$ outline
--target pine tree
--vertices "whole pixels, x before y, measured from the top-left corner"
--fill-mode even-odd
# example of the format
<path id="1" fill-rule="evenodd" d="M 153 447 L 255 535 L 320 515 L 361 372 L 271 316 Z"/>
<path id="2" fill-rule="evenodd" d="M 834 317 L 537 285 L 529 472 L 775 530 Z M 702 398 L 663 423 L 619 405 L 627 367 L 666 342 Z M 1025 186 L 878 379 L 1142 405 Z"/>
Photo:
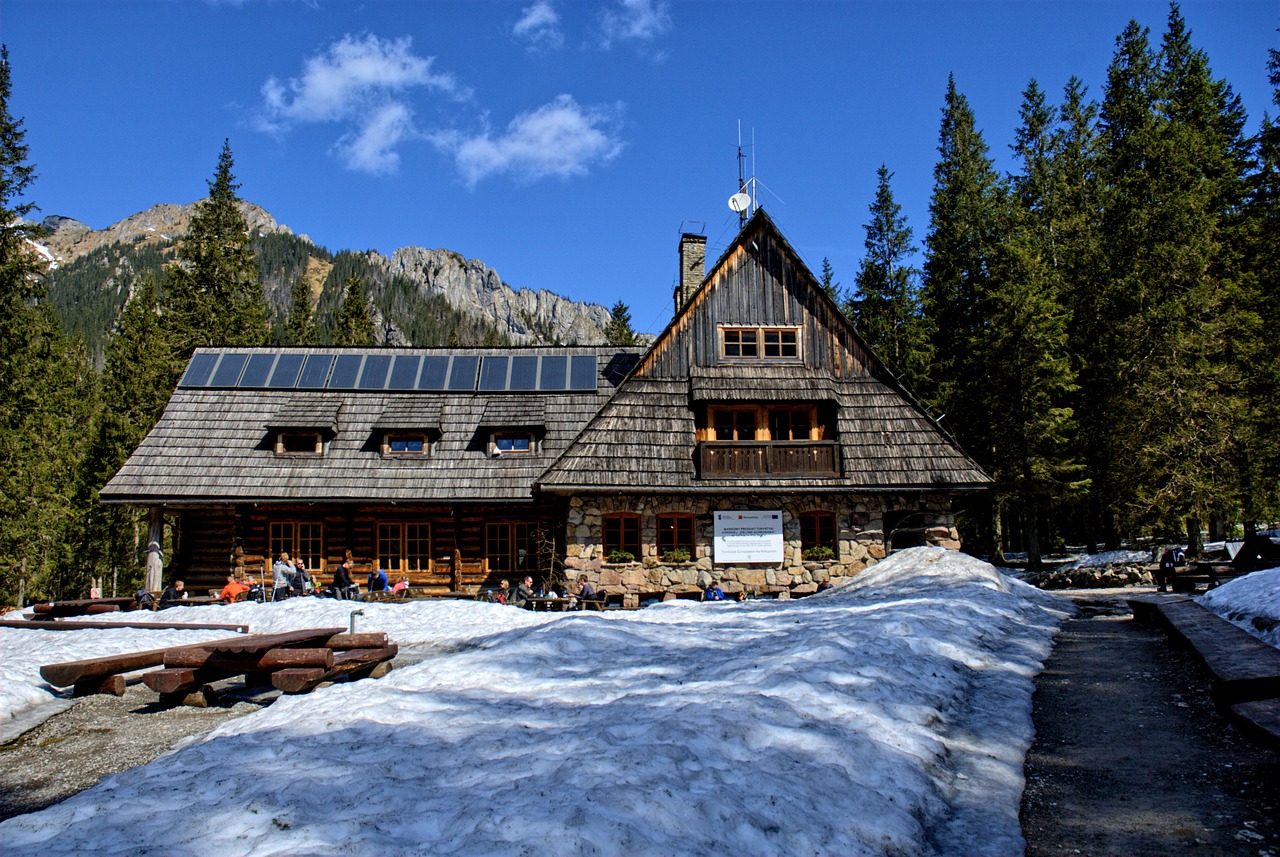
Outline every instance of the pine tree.
<path id="1" fill-rule="evenodd" d="M 939 139 L 939 160 L 934 169 L 935 184 L 930 204 L 931 224 L 926 246 L 922 300 L 931 336 L 932 360 L 926 393 L 931 404 L 949 420 L 962 447 L 986 468 L 993 460 L 993 423 L 1002 418 L 989 407 L 988 394 L 992 388 L 991 369 L 977 339 L 983 331 L 995 257 L 1003 237 L 999 229 L 1006 221 L 1006 193 L 966 98 L 956 90 L 954 78 L 949 78 Z M 998 547 L 997 519 L 985 508 L 975 508 L 969 528 L 977 548 Z"/>
<path id="2" fill-rule="evenodd" d="M 168 269 L 168 281 L 165 292 L 166 323 L 185 358 L 199 346 L 258 346 L 266 341 L 268 312 L 246 221 L 238 206 L 237 185 L 232 172 L 234 164 L 229 142 L 225 140 L 215 173 L 209 184 L 209 197 L 201 203 L 178 250 L 179 262 Z"/>
<path id="3" fill-rule="evenodd" d="M 610 319 L 604 327 L 604 333 L 606 344 L 614 346 L 627 346 L 636 344 L 636 335 L 631 323 L 631 316 L 628 305 L 619 299 L 610 310 Z"/>
<path id="4" fill-rule="evenodd" d="M 345 283 L 345 294 L 337 315 L 333 334 L 334 344 L 343 347 L 359 347 L 370 346 L 375 343 L 375 329 L 364 290 L 363 282 L 358 276 L 350 276 Z"/>
<path id="5" fill-rule="evenodd" d="M 291 302 L 284 333 L 284 344 L 292 346 L 307 346 L 317 344 L 317 333 L 311 303 L 311 289 L 305 277 L 299 276 L 291 290 Z"/>
<path id="6" fill-rule="evenodd" d="M 0 552 L 5 558 L 0 584 L 0 599 L 15 604 L 20 590 L 26 598 L 58 596 L 73 590 L 77 578 L 68 542 L 76 515 L 73 492 L 83 455 L 83 427 L 91 422 L 97 399 L 94 374 L 83 349 L 68 343 L 53 312 L 43 301 L 43 265 L 27 241 L 38 230 L 21 220 L 35 205 L 18 201 L 35 178 L 21 121 L 10 114 L 11 68 L 6 47 L 0 45 L 0 317 L 6 334 L 0 340 L 0 507 Z"/>
<path id="7" fill-rule="evenodd" d="M 869 208 L 871 218 L 865 225 L 864 256 L 855 280 L 856 296 L 846 303 L 846 313 L 869 345 L 912 385 L 920 383 L 926 374 L 929 361 L 928 333 L 923 316 L 917 280 L 918 272 L 910 263 L 914 250 L 913 233 L 893 195 L 890 183 L 893 175 L 883 163 L 877 171 L 877 188 L 875 198 Z"/>
<path id="8" fill-rule="evenodd" d="M 832 300 L 839 304 L 841 303 L 841 294 L 840 283 L 836 282 L 833 268 L 828 258 L 824 256 L 821 266 L 821 271 L 819 279 L 820 285 Z"/>
<path id="9" fill-rule="evenodd" d="M 85 511 L 85 522 L 81 532 L 80 558 L 91 565 L 95 576 L 109 577 L 114 570 L 125 574 L 120 583 L 126 592 L 140 572 L 142 559 L 137 552 L 143 513 L 131 507 L 105 506 L 98 501 L 98 491 L 108 482 L 159 419 L 183 369 L 162 320 L 154 279 L 148 275 L 138 284 L 119 319 L 107 349 L 102 382 L 103 402 L 81 477 L 80 494 Z"/>

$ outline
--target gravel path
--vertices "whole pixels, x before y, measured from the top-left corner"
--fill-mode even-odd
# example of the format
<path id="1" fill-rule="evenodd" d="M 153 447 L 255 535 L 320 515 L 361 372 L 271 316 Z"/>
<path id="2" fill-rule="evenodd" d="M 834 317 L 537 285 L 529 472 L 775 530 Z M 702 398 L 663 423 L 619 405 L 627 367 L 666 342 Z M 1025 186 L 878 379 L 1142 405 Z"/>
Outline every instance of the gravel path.
<path id="1" fill-rule="evenodd" d="M 1026 760 L 1026 782 L 1021 815 L 1028 857 L 1055 857 L 1059 855 L 1191 857 L 1198 855 L 1277 857 L 1280 848 L 1280 755 L 1252 743 L 1213 707 L 1209 675 L 1192 653 L 1171 644 L 1165 632 L 1133 622 L 1121 596 L 1102 597 L 1071 593 L 1082 611 L 1064 624 L 1037 685 L 1033 715 L 1037 736 Z"/>

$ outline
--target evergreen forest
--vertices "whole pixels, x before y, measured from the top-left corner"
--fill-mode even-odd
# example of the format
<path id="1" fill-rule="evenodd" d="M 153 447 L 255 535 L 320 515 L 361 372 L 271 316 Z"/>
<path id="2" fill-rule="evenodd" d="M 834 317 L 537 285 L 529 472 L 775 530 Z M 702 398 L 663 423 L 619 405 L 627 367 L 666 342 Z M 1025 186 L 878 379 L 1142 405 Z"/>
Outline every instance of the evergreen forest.
<path id="1" fill-rule="evenodd" d="M 1228 81 L 1217 79 L 1175 3 L 1159 36 L 1133 21 L 1116 38 L 1112 61 L 1096 95 L 1074 77 L 1059 94 L 1026 83 L 1012 145 L 1015 170 L 1001 174 L 958 80 L 944 89 L 928 224 L 908 224 L 893 196 L 893 170 L 878 165 L 876 194 L 868 203 L 863 260 L 843 286 L 825 258 L 820 282 L 902 384 L 993 478 L 995 487 L 960 509 L 965 549 L 980 556 L 1025 550 L 1030 564 L 1067 545 L 1110 548 L 1141 539 L 1177 540 L 1191 548 L 1280 518 L 1280 130 L 1270 113 L 1251 124 Z M 225 142 L 199 213 L 178 241 L 106 247 L 52 272 L 31 248 L 40 228 L 28 219 L 37 177 L 20 118 L 11 116 L 9 52 L 0 48 L 0 310 L 6 332 L 0 353 L 0 603 L 85 596 L 91 579 L 124 593 L 140 582 L 148 523 L 141 511 L 101 505 L 96 494 L 157 420 L 193 349 L 207 345 L 502 345 L 495 328 L 382 273 L 361 253 L 331 253 L 293 235 L 250 235 L 241 214 L 231 146 Z M 612 313 L 609 341 L 633 342 L 628 307 L 619 300 Z M 1275 108 L 1280 110 L 1280 51 L 1266 63 Z"/>

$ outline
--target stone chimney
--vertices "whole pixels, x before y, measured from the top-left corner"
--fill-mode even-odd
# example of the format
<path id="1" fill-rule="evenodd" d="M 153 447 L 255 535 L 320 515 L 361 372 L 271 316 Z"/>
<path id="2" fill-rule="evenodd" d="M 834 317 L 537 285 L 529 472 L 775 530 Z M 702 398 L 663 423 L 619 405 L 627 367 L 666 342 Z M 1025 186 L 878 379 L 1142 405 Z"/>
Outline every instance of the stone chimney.
<path id="1" fill-rule="evenodd" d="M 706 235 L 682 233 L 679 244 L 679 277 L 674 296 L 675 302 L 675 312 L 678 314 L 701 284 L 705 277 L 706 249 Z"/>

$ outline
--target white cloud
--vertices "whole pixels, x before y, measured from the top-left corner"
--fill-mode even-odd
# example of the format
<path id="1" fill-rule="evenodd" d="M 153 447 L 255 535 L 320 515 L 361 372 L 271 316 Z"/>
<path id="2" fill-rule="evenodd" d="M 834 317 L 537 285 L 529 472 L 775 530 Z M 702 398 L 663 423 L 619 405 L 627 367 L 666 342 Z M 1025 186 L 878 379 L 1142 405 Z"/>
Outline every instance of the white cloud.
<path id="1" fill-rule="evenodd" d="M 381 39 L 373 35 L 355 37 L 348 35 L 328 47 L 325 51 L 306 60 L 301 76 L 282 82 L 273 76 L 261 86 L 263 103 L 257 119 L 258 129 L 280 135 L 297 124 L 346 123 L 352 127 L 335 146 L 352 169 L 380 173 L 393 170 L 398 162 L 395 145 L 414 134 L 412 112 L 406 100 L 411 90 L 422 89 L 462 101 L 471 95 L 451 74 L 432 72 L 434 57 L 420 57 L 412 52 L 412 38 Z"/>
<path id="2" fill-rule="evenodd" d="M 563 45 L 564 37 L 560 27 L 560 18 L 550 0 L 538 0 L 523 11 L 521 19 L 513 26 L 513 35 L 526 42 L 531 50 L 555 50 Z"/>
<path id="3" fill-rule="evenodd" d="M 619 0 L 616 6 L 601 12 L 602 46 L 608 48 L 615 42 L 649 43 L 672 28 L 672 21 L 665 0 Z"/>
<path id="4" fill-rule="evenodd" d="M 548 177 L 568 177 L 586 174 L 592 164 L 608 162 L 620 153 L 624 145 L 618 133 L 622 114 L 622 106 L 583 108 L 570 95 L 560 95 L 550 103 L 514 118 L 502 135 L 494 137 L 487 132 L 468 138 L 457 133 L 435 136 L 437 144 L 453 155 L 464 181 L 473 188 L 482 179 L 502 173 L 513 173 L 519 181 L 531 181 Z"/>

